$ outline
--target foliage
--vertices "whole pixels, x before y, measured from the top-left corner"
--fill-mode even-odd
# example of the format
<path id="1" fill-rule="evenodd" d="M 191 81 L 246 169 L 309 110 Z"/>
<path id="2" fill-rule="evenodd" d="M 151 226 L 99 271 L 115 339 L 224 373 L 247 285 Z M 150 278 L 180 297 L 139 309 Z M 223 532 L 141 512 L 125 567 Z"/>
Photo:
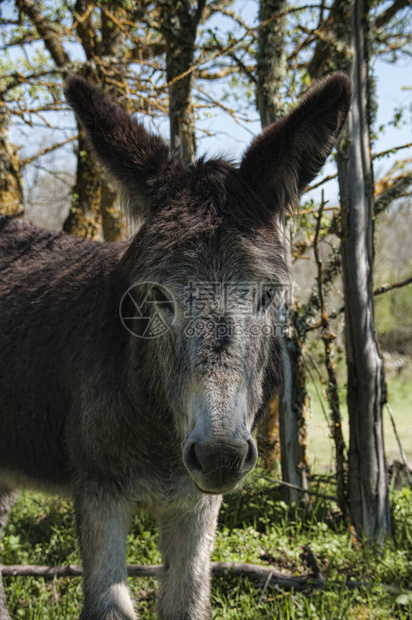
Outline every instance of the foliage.
<path id="1" fill-rule="evenodd" d="M 376 313 L 378 329 L 380 336 L 380 340 L 385 350 L 390 351 L 396 351 L 402 354 L 411 355 L 412 351 L 412 324 L 410 318 L 410 311 L 412 303 L 412 286 L 409 285 L 401 290 L 387 293 L 376 300 Z"/>
<path id="2" fill-rule="evenodd" d="M 375 303 L 378 333 L 383 350 L 407 356 L 412 354 L 412 325 L 410 313 L 410 309 L 412 302 L 412 284 L 409 280 L 412 276 L 412 256 L 408 239 L 408 232 L 412 222 L 412 211 L 410 199 L 404 199 L 391 207 L 381 214 L 376 229 L 376 242 L 379 258 L 376 262 L 375 277 L 375 287 L 378 288 L 392 283 L 409 282 L 409 284 L 401 288 L 392 290 L 376 297 Z"/>
<path id="3" fill-rule="evenodd" d="M 354 543 L 345 523 L 334 504 L 317 498 L 304 508 L 285 505 L 273 484 L 258 472 L 242 491 L 226 498 L 219 519 L 218 538 L 213 560 L 250 562 L 273 565 L 275 569 L 294 574 L 308 572 L 300 557 L 302 544 L 310 546 L 326 579 L 326 590 L 303 593 L 288 593 L 268 588 L 260 601 L 262 586 L 246 578 L 217 578 L 213 580 L 212 602 L 215 620 L 281 618 L 347 620 L 351 618 L 374 618 L 406 620 L 412 614 L 412 600 L 408 590 L 412 576 L 412 492 L 406 489 L 393 493 L 391 501 L 395 528 L 394 538 L 380 550 L 367 546 L 363 548 Z M 75 531 L 74 511 L 70 502 L 25 492 L 14 508 L 0 546 L 2 562 L 9 564 L 32 563 L 54 565 L 79 562 Z M 12 577 L 4 580 L 12 618 L 28 620 L 61 620 L 75 617 L 79 612 L 82 595 L 80 578 L 65 578 L 52 582 L 37 578 Z M 157 546 L 158 536 L 154 519 L 141 512 L 135 518 L 128 539 L 128 563 L 150 564 L 161 562 Z M 154 619 L 157 584 L 154 579 L 129 579 L 133 595 L 138 602 L 142 620 Z M 345 580 L 369 583 L 368 587 L 351 589 L 345 586 Z"/>

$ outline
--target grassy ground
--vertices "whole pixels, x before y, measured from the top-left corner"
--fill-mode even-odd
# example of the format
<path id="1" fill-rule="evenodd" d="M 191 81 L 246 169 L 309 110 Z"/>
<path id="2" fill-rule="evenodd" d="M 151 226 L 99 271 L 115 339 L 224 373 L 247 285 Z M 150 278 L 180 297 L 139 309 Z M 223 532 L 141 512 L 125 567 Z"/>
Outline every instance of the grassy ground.
<path id="1" fill-rule="evenodd" d="M 380 551 L 370 547 L 360 548 L 354 544 L 334 505 L 317 500 L 309 508 L 297 510 L 281 502 L 277 489 L 257 472 L 244 490 L 226 499 L 220 518 L 215 560 L 270 563 L 278 570 L 299 574 L 307 571 L 300 558 L 301 546 L 309 544 L 316 556 L 327 580 L 326 590 L 302 594 L 286 593 L 269 588 L 260 603 L 261 586 L 251 580 L 231 577 L 214 579 L 212 597 L 214 620 L 303 619 L 315 620 L 412 619 L 412 597 L 407 591 L 412 581 L 412 492 L 405 490 L 392 495 L 395 535 Z M 24 493 L 14 508 L 4 537 L 0 544 L 0 561 L 8 564 L 31 563 L 55 565 L 80 562 L 74 535 L 74 517 L 71 502 L 48 498 L 36 494 Z M 66 578 L 50 582 L 34 578 L 3 578 L 12 618 L 28 620 L 69 620 L 78 617 L 82 597 L 80 578 Z M 151 517 L 141 514 L 136 516 L 128 541 L 128 562 L 133 563 L 156 563 L 160 561 L 155 523 Z M 130 586 L 143 620 L 154 619 L 157 582 L 152 579 L 130 579 Z M 345 579 L 366 581 L 373 585 L 370 589 L 350 590 L 344 586 Z M 383 583 L 399 588 L 395 594 L 384 590 Z"/>

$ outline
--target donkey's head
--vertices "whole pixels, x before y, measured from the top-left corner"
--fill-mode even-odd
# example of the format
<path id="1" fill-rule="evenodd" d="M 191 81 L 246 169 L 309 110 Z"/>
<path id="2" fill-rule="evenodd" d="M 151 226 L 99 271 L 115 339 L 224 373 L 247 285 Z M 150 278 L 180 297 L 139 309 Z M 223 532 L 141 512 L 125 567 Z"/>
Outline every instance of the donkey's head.
<path id="1" fill-rule="evenodd" d="M 281 383 L 281 348 L 276 323 L 277 307 L 288 281 L 282 234 L 276 222 L 286 209 L 296 204 L 299 195 L 320 170 L 336 141 L 349 109 L 350 89 L 347 78 L 342 73 L 335 73 L 312 87 L 292 112 L 266 129 L 249 145 L 239 166 L 220 160 L 200 161 L 186 169 L 160 137 L 153 136 L 99 90 L 76 77 L 69 79 L 66 90 L 67 99 L 83 123 L 96 154 L 120 188 L 131 213 L 143 223 L 124 257 L 122 267 L 127 274 L 129 302 L 149 319 L 151 330 L 147 331 L 148 322 L 136 321 L 129 329 L 137 335 L 132 346 L 143 351 L 153 389 L 174 413 L 176 432 L 182 443 L 183 462 L 198 488 L 204 492 L 221 493 L 232 490 L 255 465 L 257 458 L 256 446 L 251 433 L 271 394 Z"/>

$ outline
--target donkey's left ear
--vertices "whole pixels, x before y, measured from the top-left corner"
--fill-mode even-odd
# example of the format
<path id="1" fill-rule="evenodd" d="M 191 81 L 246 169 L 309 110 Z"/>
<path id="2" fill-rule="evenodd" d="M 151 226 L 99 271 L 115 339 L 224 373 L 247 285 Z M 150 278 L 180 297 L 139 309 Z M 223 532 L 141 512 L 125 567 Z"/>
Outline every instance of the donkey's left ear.
<path id="1" fill-rule="evenodd" d="M 244 155 L 240 168 L 241 173 L 245 179 L 261 197 L 271 210 L 278 213 L 286 208 L 295 206 L 299 195 L 319 172 L 333 148 L 349 111 L 351 96 L 350 81 L 344 73 L 336 72 L 311 87 L 291 113 L 272 124 L 254 139 Z"/>

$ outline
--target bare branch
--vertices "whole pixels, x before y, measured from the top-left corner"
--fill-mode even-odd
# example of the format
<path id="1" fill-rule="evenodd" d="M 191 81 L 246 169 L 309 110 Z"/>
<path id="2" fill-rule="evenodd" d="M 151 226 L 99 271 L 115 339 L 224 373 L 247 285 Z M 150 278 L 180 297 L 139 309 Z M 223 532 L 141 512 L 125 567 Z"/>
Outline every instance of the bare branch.
<path id="1" fill-rule="evenodd" d="M 306 188 L 305 193 L 317 188 L 333 179 L 337 178 L 337 173 L 326 176 L 318 182 L 311 185 Z"/>
<path id="2" fill-rule="evenodd" d="M 410 148 L 412 147 L 412 142 L 406 144 L 391 148 L 384 151 L 382 151 L 372 155 L 372 160 L 377 159 L 383 157 L 387 155 L 393 154 L 399 151 L 400 150 Z"/>
<path id="3" fill-rule="evenodd" d="M 241 122 L 240 118 L 239 120 L 240 115 L 236 115 L 233 110 L 229 108 L 220 102 L 216 100 L 208 93 L 203 90 L 204 89 L 197 88 L 198 92 L 203 96 L 204 100 L 210 101 L 214 108 L 218 107 L 230 116 L 234 121 L 237 124 L 247 131 L 253 136 L 253 132 Z M 249 119 L 243 118 L 244 122 Z M 195 106 L 198 108 L 199 106 Z"/>
<path id="4" fill-rule="evenodd" d="M 412 276 L 402 281 L 389 284 L 381 286 L 374 290 L 373 295 L 377 296 L 408 285 L 412 283 Z M 341 306 L 340 308 L 332 312 L 329 316 L 330 319 L 334 319 L 344 312 L 344 306 Z M 322 327 L 322 320 L 307 327 L 307 331 L 311 331 Z"/>
<path id="5" fill-rule="evenodd" d="M 42 13 L 38 7 L 38 3 L 31 0 L 16 0 L 16 4 L 19 10 L 27 16 L 36 28 L 52 58 L 57 66 L 61 67 L 66 64 L 70 63 L 70 59 L 63 47 L 60 36 L 55 27 Z"/>
<path id="6" fill-rule="evenodd" d="M 374 295 L 377 296 L 393 290 L 407 286 L 412 283 L 412 277 L 410 277 L 402 281 L 384 285 L 374 290 Z"/>
<path id="7" fill-rule="evenodd" d="M 387 24 L 397 12 L 410 5 L 409 4 L 408 0 L 395 0 L 393 4 L 376 18 L 375 24 L 376 28 L 380 28 Z"/>
<path id="8" fill-rule="evenodd" d="M 67 186 L 68 188 L 72 188 L 73 184 L 71 180 L 67 182 L 66 173 L 60 173 L 49 169 L 35 162 L 32 164 L 35 169 L 44 171 L 47 174 L 54 177 L 63 184 Z"/>
<path id="9" fill-rule="evenodd" d="M 236 66 L 227 66 L 223 68 L 211 72 L 208 70 L 203 70 L 199 71 L 196 75 L 197 78 L 207 80 L 214 80 L 221 79 L 228 76 L 228 75 L 232 75 L 240 72 L 241 70 L 237 64 Z M 251 65 L 244 65 L 244 66 L 248 72 L 253 72 L 255 68 Z"/>
<path id="10" fill-rule="evenodd" d="M 349 514 L 347 494 L 347 470 L 346 447 L 343 435 L 339 399 L 339 395 L 334 353 L 334 347 L 333 343 L 336 337 L 330 327 L 329 318 L 326 311 L 324 284 L 324 275 L 323 262 L 320 256 L 319 247 L 319 237 L 322 217 L 325 206 L 324 193 L 322 189 L 322 198 L 317 217 L 316 231 L 313 245 L 316 264 L 318 271 L 317 279 L 322 331 L 322 340 L 324 344 L 325 358 L 325 364 L 328 375 L 327 398 L 331 412 L 332 428 L 332 434 L 335 446 L 336 454 L 337 488 L 338 502 L 343 514 Z"/>
<path id="11" fill-rule="evenodd" d="M 404 195 L 407 190 L 412 186 L 412 171 L 411 171 L 394 178 L 387 177 L 381 181 L 382 187 L 379 192 L 375 202 L 375 215 L 382 213 L 387 208 L 397 199 Z"/>
<path id="12" fill-rule="evenodd" d="M 38 152 L 34 155 L 28 158 L 21 160 L 20 163 L 21 167 L 25 167 L 26 165 L 30 164 L 42 156 L 60 148 L 65 145 L 74 141 L 78 138 L 77 134 L 63 141 L 45 148 Z"/>
<path id="13" fill-rule="evenodd" d="M 56 75 L 60 75 L 62 71 L 59 69 L 50 69 L 52 70 L 43 71 L 36 73 L 28 74 L 24 75 L 18 72 L 2 75 L 1 79 L 7 81 L 7 86 L 0 90 L 0 97 L 2 100 L 9 91 L 18 86 L 29 83 L 42 77 Z"/>

